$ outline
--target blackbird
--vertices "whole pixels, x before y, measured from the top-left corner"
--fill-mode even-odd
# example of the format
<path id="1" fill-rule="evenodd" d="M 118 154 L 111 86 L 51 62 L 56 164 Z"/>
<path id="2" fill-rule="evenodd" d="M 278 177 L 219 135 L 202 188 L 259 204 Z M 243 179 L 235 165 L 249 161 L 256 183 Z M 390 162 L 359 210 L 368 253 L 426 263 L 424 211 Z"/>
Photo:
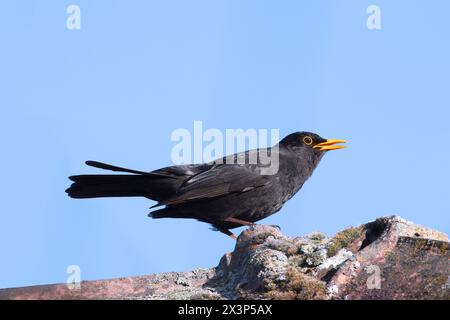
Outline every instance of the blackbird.
<path id="1" fill-rule="evenodd" d="M 295 132 L 285 137 L 277 144 L 269 148 L 251 150 L 218 159 L 209 163 L 170 166 L 149 172 L 128 169 L 94 161 L 86 161 L 87 165 L 99 168 L 128 174 L 76 175 L 68 178 L 74 182 L 66 191 L 71 198 L 128 197 L 141 196 L 158 202 L 151 208 L 163 206 L 163 208 L 151 212 L 149 216 L 155 219 L 162 218 L 190 218 L 211 224 L 214 229 L 236 239 L 234 234 L 229 229 L 245 226 L 252 226 L 256 222 L 277 212 L 303 186 L 327 151 L 344 148 L 344 146 L 335 144 L 346 142 L 345 140 L 325 139 L 316 134 L 308 132 Z M 263 169 L 268 165 L 260 160 L 261 152 L 270 155 L 270 159 L 278 159 L 278 170 L 272 174 L 263 174 Z M 248 161 L 253 154 L 257 154 L 257 161 Z M 248 159 L 240 162 L 236 159 Z"/>

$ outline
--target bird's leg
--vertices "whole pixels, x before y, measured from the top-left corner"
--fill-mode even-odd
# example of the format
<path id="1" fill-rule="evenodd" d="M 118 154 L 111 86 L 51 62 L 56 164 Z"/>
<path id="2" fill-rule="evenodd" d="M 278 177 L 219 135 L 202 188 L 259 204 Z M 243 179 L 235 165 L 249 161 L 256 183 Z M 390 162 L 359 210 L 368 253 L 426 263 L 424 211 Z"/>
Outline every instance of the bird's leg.
<path id="1" fill-rule="evenodd" d="M 250 222 L 243 220 L 231 217 L 227 218 L 224 220 L 228 222 L 236 223 L 242 226 L 255 226 L 256 224 L 252 222 Z"/>
<path id="2" fill-rule="evenodd" d="M 217 230 L 225 234 L 235 240 L 237 240 L 237 236 L 227 229 L 223 228 L 216 227 Z"/>

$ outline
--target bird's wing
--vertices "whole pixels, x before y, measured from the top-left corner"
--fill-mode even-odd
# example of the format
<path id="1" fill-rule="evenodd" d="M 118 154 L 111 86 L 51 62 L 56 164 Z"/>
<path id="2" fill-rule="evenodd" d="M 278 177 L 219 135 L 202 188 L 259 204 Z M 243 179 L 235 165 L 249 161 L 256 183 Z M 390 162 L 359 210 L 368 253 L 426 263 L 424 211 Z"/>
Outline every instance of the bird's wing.
<path id="1" fill-rule="evenodd" d="M 184 179 L 188 179 L 196 175 L 206 171 L 210 169 L 215 165 L 211 164 L 189 164 L 187 165 L 179 165 L 167 167 L 152 171 L 152 173 L 164 175 Z"/>
<path id="2" fill-rule="evenodd" d="M 233 193 L 244 192 L 266 185 L 270 181 L 268 177 L 260 174 L 256 165 L 242 165 L 220 164 L 215 164 L 207 170 L 197 174 L 183 183 L 175 196 L 159 203 L 159 205 L 172 205 L 184 203 L 190 201 L 194 201 L 222 196 Z"/>

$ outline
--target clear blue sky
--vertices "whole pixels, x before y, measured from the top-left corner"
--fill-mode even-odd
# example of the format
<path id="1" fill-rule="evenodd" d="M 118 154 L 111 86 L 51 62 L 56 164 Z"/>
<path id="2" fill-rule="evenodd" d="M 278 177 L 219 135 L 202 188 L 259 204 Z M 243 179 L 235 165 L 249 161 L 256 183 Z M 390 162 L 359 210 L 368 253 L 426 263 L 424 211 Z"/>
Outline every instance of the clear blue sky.
<path id="1" fill-rule="evenodd" d="M 215 266 L 224 253 L 233 249 L 234 242 L 224 235 L 210 231 L 208 225 L 188 220 L 152 220 L 147 217 L 151 201 L 139 198 L 74 200 L 65 196 L 69 174 L 101 173 L 82 164 L 89 159 L 140 169 L 152 170 L 170 164 L 171 132 L 177 128 L 192 128 L 193 120 L 201 120 L 207 128 L 280 128 L 282 136 L 297 130 L 314 131 L 325 137 L 347 139 L 349 148 L 327 154 L 312 177 L 282 211 L 263 222 L 279 225 L 287 235 L 301 235 L 318 229 L 330 234 L 351 225 L 356 225 L 383 215 L 397 215 L 449 233 L 450 83 L 449 1 L 364 1 L 208 1 L 81 1 L 21 1 L 3 1 L 0 7 L 0 139 L 1 144 L 0 223 L 0 287 L 65 282 L 67 265 L 80 265 L 82 279 L 99 279 Z M 366 7 L 371 4 L 380 5 L 382 15 L 382 30 L 370 32 L 366 27 Z M 81 30 L 66 29 L 66 7 L 73 2 L 81 7 Z"/>

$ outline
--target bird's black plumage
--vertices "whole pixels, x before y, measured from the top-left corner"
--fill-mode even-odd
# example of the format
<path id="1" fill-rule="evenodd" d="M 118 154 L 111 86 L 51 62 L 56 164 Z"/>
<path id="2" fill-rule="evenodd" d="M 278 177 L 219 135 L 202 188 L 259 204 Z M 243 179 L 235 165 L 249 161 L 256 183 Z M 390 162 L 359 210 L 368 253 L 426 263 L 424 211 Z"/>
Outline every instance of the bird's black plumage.
<path id="1" fill-rule="evenodd" d="M 163 207 L 150 213 L 151 218 L 193 218 L 210 224 L 226 234 L 233 235 L 227 230 L 244 225 L 248 225 L 264 218 L 280 210 L 285 202 L 296 193 L 310 176 L 322 158 L 325 151 L 342 148 L 333 144 L 344 142 L 343 140 L 325 140 L 316 134 L 307 132 L 296 132 L 285 137 L 275 147 L 248 151 L 220 159 L 210 163 L 172 166 L 149 172 L 128 169 L 88 160 L 86 164 L 99 168 L 128 174 L 96 175 L 79 175 L 68 177 L 74 182 L 66 191 L 71 198 L 122 197 L 142 196 L 159 202 L 153 207 Z M 264 174 L 265 162 L 259 161 L 253 163 L 248 160 L 255 154 L 258 160 L 261 152 L 268 153 L 271 159 L 277 159 L 279 163 L 277 172 L 273 174 Z M 230 161 L 243 157 L 247 160 L 242 162 Z"/>

